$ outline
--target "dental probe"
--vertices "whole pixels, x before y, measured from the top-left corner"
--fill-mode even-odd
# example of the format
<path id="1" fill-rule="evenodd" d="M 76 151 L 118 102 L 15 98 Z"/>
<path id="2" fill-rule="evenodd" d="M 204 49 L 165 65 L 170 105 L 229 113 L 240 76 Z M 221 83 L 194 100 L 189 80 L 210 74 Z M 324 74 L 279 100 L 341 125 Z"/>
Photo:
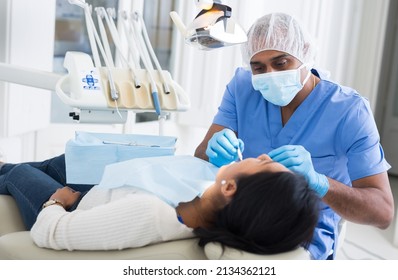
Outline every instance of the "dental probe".
<path id="1" fill-rule="evenodd" d="M 240 161 L 244 160 L 243 159 L 242 153 L 240 148 L 238 146 L 237 150 L 239 162 Z"/>

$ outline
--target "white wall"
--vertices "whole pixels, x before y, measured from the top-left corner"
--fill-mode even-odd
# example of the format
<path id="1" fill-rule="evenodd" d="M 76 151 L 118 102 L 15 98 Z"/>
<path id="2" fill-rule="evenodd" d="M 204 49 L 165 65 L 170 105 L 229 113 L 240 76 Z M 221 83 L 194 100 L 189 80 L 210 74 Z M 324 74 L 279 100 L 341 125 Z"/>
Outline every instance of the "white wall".
<path id="1" fill-rule="evenodd" d="M 1 3 L 2 6 L 0 20 L 2 26 L 5 27 L 0 35 L 0 51 L 2 59 L 0 61 L 14 65 L 28 67 L 36 69 L 51 71 L 52 67 L 52 62 L 54 27 L 55 4 L 50 0 L 29 1 L 17 0 L 12 1 L 8 0 Z M 27 133 L 48 126 L 49 122 L 48 118 L 50 110 L 50 93 L 44 90 L 15 84 L 2 83 L 0 97 L 3 116 L 0 117 L 0 135 L 4 137 L 9 137 Z M 42 16 L 37 16 L 43 13 L 43 7 L 46 12 Z"/>
<path id="2" fill-rule="evenodd" d="M 51 0 L 26 1 L 22 0 L 3 0 L 0 4 L 0 61 L 5 63 L 42 70 L 51 71 L 52 67 L 53 40 L 54 34 L 55 3 Z M 49 126 L 50 102 L 50 93 L 45 90 L 14 84 L 0 82 L 0 152 L 4 160 L 13 161 L 28 160 L 35 156 L 35 130 Z"/>

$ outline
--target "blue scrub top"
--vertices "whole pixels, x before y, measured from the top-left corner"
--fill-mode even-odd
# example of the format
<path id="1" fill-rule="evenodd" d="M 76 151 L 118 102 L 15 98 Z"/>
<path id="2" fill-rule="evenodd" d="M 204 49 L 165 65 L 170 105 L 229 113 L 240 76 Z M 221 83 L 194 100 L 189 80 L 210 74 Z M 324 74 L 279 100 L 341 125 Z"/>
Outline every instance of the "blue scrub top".
<path id="1" fill-rule="evenodd" d="M 314 167 L 317 172 L 350 186 L 353 180 L 387 171 L 390 167 L 385 158 L 379 139 L 379 134 L 368 101 L 351 88 L 341 86 L 328 80 L 322 80 L 296 110 L 284 127 L 282 121 L 280 107 L 266 101 L 259 91 L 254 90 L 251 81 L 251 70 L 238 67 L 233 78 L 226 88 L 221 104 L 212 123 L 230 128 L 238 133 L 238 137 L 245 142 L 244 157 L 255 157 L 268 152 L 283 145 L 303 145 L 311 154 Z M 321 209 L 319 221 L 309 251 L 315 259 L 326 259 L 335 247 L 335 241 L 338 235 L 338 224 L 341 218 L 325 204 L 321 202 Z M 314 69 L 313 74 L 318 75 Z"/>

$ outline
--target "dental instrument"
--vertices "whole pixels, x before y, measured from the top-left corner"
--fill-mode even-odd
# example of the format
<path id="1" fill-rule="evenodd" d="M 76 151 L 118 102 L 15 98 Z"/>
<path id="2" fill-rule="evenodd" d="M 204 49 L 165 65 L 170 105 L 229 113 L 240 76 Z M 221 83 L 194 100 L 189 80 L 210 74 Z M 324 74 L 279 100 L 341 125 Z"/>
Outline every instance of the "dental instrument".
<path id="1" fill-rule="evenodd" d="M 237 148 L 238 157 L 239 161 L 242 161 L 243 159 L 243 157 L 240 147 Z"/>
<path id="2" fill-rule="evenodd" d="M 115 67 L 111 50 L 104 23 L 103 23 L 102 19 L 106 16 L 106 12 L 104 7 L 96 7 L 95 10 L 97 14 L 97 21 L 102 41 L 107 59 L 111 67 Z"/>
<path id="3" fill-rule="evenodd" d="M 125 60 L 127 64 L 128 64 L 133 73 L 136 88 L 140 88 L 141 84 L 138 76 L 135 72 L 135 67 L 137 70 L 140 66 L 140 60 L 139 62 L 140 57 L 138 49 L 136 43 L 131 35 L 133 31 L 132 31 L 128 21 L 128 15 L 126 11 L 121 11 L 119 16 L 122 20 L 121 29 L 121 31 L 123 31 L 125 36 L 124 36 L 127 40 L 127 55 L 130 59 L 125 58 L 124 54 L 120 51 L 119 51 L 124 62 Z M 117 45 L 117 49 L 119 50 L 119 48 Z M 109 10 L 108 8 L 108 12 L 109 14 Z M 130 60 L 132 61 L 130 64 Z"/>
<path id="4" fill-rule="evenodd" d="M 82 8 L 84 12 L 86 25 L 87 33 L 92 53 L 94 62 L 95 67 L 99 67 L 101 66 L 101 62 L 96 43 L 90 19 L 91 19 L 91 12 L 90 5 L 83 0 L 68 0 L 70 4 L 78 6 Z"/>
<path id="5" fill-rule="evenodd" d="M 120 145 L 130 146 L 134 146 L 151 147 L 161 147 L 160 145 L 142 144 L 135 142 L 136 141 L 130 142 L 126 142 L 110 141 L 104 141 L 106 140 L 102 141 L 103 144 Z"/>
<path id="6" fill-rule="evenodd" d="M 146 47 L 145 49 L 148 53 L 153 62 L 161 79 L 163 87 L 164 93 L 167 95 L 169 95 L 171 91 L 169 86 L 166 80 L 165 73 L 162 68 L 153 49 L 152 45 L 149 39 L 148 33 L 142 15 L 136 12 L 135 15 L 138 20 L 141 24 L 141 31 L 142 37 Z M 161 112 L 160 109 L 159 93 L 156 92 L 153 98 L 155 103 L 155 109 L 157 105 L 159 108 L 159 112 L 157 111 L 158 115 L 159 125 L 159 135 L 163 135 L 164 127 L 164 123 L 167 117 L 168 113 Z M 142 38 L 141 41 L 142 43 Z"/>
<path id="7" fill-rule="evenodd" d="M 137 45 L 141 55 L 141 59 L 146 69 L 147 69 L 151 87 L 151 91 L 154 107 L 156 112 L 159 117 L 161 116 L 161 110 L 159 98 L 158 89 L 154 78 L 152 72 L 154 69 L 148 52 L 147 51 L 146 47 L 151 47 L 150 45 L 148 46 L 144 40 L 142 35 L 145 31 L 141 21 L 139 20 L 140 18 L 139 14 L 136 12 L 131 15 L 130 22 L 132 25 L 132 30 L 138 42 Z"/>
<path id="8" fill-rule="evenodd" d="M 133 81 L 134 80 L 136 89 L 141 87 L 141 83 L 139 79 L 139 75 L 137 73 L 136 69 L 140 68 L 139 67 L 139 62 L 137 62 L 133 60 L 133 63 L 129 62 L 128 58 L 126 58 L 124 54 L 122 49 L 122 45 L 120 35 L 117 29 L 113 20 L 115 16 L 115 12 L 114 8 L 108 8 L 105 12 L 105 8 L 101 7 L 101 11 L 109 29 L 112 39 L 115 45 L 117 51 L 121 58 L 123 63 L 128 67 L 131 72 L 132 76 Z"/>
<path id="9" fill-rule="evenodd" d="M 149 38 L 145 23 L 143 18 L 142 15 L 136 12 L 135 14 L 139 21 L 140 21 L 142 28 L 142 33 L 144 41 L 147 47 L 146 49 L 147 49 L 154 64 L 155 64 L 156 68 L 159 72 L 161 78 L 163 82 L 164 91 L 167 95 L 168 94 L 170 93 L 170 89 L 167 83 L 163 72 L 162 73 L 162 68 L 156 56 Z"/>

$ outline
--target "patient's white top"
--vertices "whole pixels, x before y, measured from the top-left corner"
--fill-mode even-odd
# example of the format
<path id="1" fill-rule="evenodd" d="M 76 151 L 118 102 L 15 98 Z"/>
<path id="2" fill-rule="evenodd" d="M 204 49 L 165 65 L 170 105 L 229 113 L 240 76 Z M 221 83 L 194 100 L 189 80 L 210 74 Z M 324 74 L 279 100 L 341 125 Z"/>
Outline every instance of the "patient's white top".
<path id="1" fill-rule="evenodd" d="M 187 238 L 194 236 L 191 229 L 180 223 L 177 219 L 175 209 L 159 197 L 152 194 L 147 190 L 127 185 L 115 187 L 94 186 L 83 198 L 75 211 L 67 212 L 60 206 L 50 206 L 41 211 L 31 231 L 31 235 L 35 243 L 41 247 L 72 250 L 107 250 L 139 247 L 154 243 Z"/>

